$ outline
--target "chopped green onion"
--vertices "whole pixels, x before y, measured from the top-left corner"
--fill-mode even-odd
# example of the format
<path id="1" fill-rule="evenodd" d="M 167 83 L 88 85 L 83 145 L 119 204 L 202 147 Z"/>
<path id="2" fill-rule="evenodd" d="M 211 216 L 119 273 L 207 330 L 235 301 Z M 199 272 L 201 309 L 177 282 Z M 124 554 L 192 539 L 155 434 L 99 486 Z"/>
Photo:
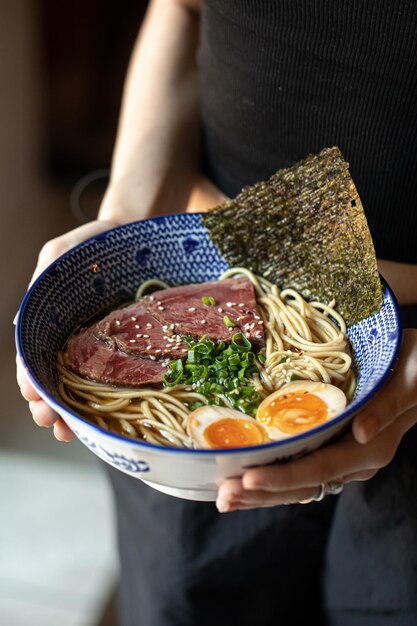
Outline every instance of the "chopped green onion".
<path id="1" fill-rule="evenodd" d="M 231 345 L 232 346 L 239 351 L 247 351 L 251 350 L 252 346 L 250 342 L 243 334 L 243 333 L 240 332 L 235 334 L 232 338 Z"/>
<path id="2" fill-rule="evenodd" d="M 223 319 L 224 323 L 225 324 L 227 328 L 234 328 L 236 325 L 234 321 L 227 315 L 225 315 Z"/>
<path id="3" fill-rule="evenodd" d="M 201 302 L 205 305 L 210 306 L 215 306 L 216 304 L 216 302 L 214 298 L 210 296 L 205 296 L 201 298 Z"/>
<path id="4" fill-rule="evenodd" d="M 206 335 L 196 342 L 190 335 L 182 338 L 188 343 L 188 351 L 187 358 L 183 360 L 179 359 L 171 361 L 168 365 L 164 381 L 164 385 L 172 387 L 178 384 L 189 385 L 196 392 L 205 396 L 208 404 L 212 404 L 220 406 L 229 405 L 246 414 L 254 415 L 261 399 L 260 395 L 250 383 L 251 378 L 259 373 L 256 362 L 259 357 L 252 350 L 252 345 L 242 333 L 239 332 L 233 335 L 231 343 L 227 344 L 223 341 L 215 342 Z M 194 403 L 191 407 L 197 408 L 203 403 Z"/>

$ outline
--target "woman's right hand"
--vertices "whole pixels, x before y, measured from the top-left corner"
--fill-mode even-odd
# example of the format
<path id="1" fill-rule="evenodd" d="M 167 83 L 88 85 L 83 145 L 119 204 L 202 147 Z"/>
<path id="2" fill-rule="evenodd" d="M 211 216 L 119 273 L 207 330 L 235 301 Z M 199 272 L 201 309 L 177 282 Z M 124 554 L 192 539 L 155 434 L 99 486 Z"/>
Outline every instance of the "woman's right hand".
<path id="1" fill-rule="evenodd" d="M 67 442 L 73 439 L 74 435 L 64 421 L 40 396 L 31 384 L 26 374 L 23 364 L 17 355 L 16 359 L 17 371 L 17 381 L 23 396 L 29 403 L 29 407 L 35 422 L 40 427 L 52 428 L 57 440 Z M 115 221 L 97 220 L 88 223 L 47 242 L 43 247 L 39 255 L 37 264 L 29 285 L 31 285 L 47 266 L 64 253 L 85 240 L 118 225 Z"/>

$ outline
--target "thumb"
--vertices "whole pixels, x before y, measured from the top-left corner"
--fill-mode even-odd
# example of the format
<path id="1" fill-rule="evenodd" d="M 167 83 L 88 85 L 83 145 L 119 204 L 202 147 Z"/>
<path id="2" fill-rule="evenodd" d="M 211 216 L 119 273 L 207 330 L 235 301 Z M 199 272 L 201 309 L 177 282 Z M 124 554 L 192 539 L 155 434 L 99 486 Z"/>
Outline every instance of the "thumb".
<path id="1" fill-rule="evenodd" d="M 378 434 L 395 421 L 397 417 L 417 406 L 417 330 L 407 328 L 404 332 L 402 349 L 400 358 L 390 379 L 376 397 L 355 418 L 352 425 L 353 435 L 358 443 L 365 444 L 375 438 Z"/>

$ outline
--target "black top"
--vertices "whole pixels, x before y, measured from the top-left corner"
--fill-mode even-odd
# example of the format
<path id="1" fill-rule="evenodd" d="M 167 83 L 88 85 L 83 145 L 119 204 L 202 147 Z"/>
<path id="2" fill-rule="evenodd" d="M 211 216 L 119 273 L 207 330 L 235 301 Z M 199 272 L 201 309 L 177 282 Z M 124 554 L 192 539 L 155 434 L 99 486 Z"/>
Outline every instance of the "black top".
<path id="1" fill-rule="evenodd" d="M 338 145 L 350 165 L 350 170 L 364 205 L 378 257 L 405 262 L 417 262 L 415 235 L 417 228 L 417 13 L 415 0 L 345 0 L 341 2 L 328 0 L 205 0 L 203 8 L 199 64 L 201 80 L 201 102 L 207 174 L 229 195 L 235 195 L 243 186 L 266 178 L 275 171 L 327 146 Z"/>
<path id="2" fill-rule="evenodd" d="M 202 120 L 207 173 L 228 195 L 235 195 L 242 186 L 268 177 L 271 173 L 329 145 L 338 145 L 351 165 L 351 171 L 365 207 L 379 256 L 417 263 L 416 231 L 417 154 L 416 42 L 417 4 L 408 0 L 206 0 L 203 9 L 200 54 Z M 371 480 L 347 484 L 342 494 L 308 505 L 299 504 L 219 514 L 212 503 L 186 501 L 159 493 L 141 482 L 107 466 L 115 493 L 121 559 L 120 599 L 122 610 L 121 626 L 262 626 L 318 623 L 323 626 L 414 626 L 417 622 L 417 472 L 416 461 L 417 431 L 415 427 L 404 439 L 392 463 Z"/>

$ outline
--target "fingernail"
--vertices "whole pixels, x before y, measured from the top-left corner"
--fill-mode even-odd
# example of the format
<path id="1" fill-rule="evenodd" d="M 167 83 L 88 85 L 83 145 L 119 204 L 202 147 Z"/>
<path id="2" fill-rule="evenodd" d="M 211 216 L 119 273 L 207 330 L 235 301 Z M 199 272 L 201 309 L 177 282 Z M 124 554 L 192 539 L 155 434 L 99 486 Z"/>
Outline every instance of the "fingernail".
<path id="1" fill-rule="evenodd" d="M 373 415 L 370 415 L 364 418 L 360 424 L 361 435 L 362 435 L 361 439 L 363 443 L 367 443 L 378 433 L 379 427 L 379 421 L 377 417 Z"/>
<path id="2" fill-rule="evenodd" d="M 219 500 L 216 504 L 217 508 L 220 513 L 230 512 L 237 509 L 239 507 L 239 503 L 237 502 L 232 502 L 223 500 Z"/>

